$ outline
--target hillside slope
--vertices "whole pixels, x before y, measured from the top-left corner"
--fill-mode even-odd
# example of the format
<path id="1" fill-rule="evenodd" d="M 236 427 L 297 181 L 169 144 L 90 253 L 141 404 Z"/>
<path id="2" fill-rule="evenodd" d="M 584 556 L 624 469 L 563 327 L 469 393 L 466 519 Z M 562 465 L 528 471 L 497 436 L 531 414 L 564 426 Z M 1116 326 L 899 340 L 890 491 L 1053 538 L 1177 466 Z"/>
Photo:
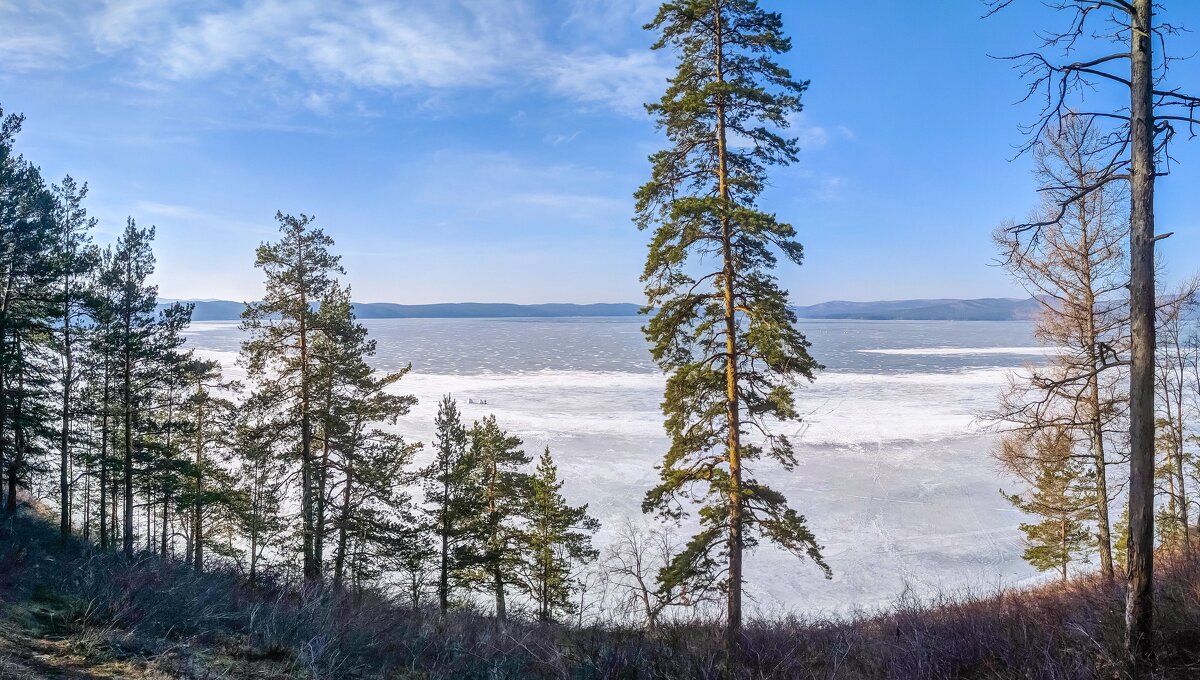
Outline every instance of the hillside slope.
<path id="1" fill-rule="evenodd" d="M 518 622 L 503 626 L 469 610 L 439 619 L 434 612 L 404 608 L 368 591 L 351 596 L 317 588 L 298 591 L 279 586 L 250 591 L 232 572 L 198 573 L 179 563 L 142 554 L 132 561 L 76 541 L 60 550 L 52 524 L 26 514 L 0 522 L 0 678 L 371 678 L 436 679 L 601 678 L 719 679 L 721 636 L 717 627 L 700 624 L 666 626 L 656 635 L 617 625 L 574 627 Z M 923 604 L 904 597 L 886 614 L 833 620 L 792 618 L 748 623 L 743 640 L 745 656 L 734 678 L 886 678 L 893 680 L 937 678 L 1121 678 L 1122 610 L 1121 586 L 1089 578 L 1027 591 L 1007 591 L 985 597 L 946 598 Z M 1162 678 L 1196 678 L 1200 660 L 1200 560 L 1166 559 L 1157 583 Z"/>

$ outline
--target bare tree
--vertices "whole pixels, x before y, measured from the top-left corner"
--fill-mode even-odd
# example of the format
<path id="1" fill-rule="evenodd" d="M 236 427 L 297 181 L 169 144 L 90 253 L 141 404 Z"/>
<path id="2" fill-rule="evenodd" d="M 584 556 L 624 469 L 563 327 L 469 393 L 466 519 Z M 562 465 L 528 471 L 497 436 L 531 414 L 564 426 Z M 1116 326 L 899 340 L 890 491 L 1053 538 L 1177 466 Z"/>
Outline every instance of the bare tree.
<path id="1" fill-rule="evenodd" d="M 606 584 L 615 595 L 614 610 L 628 619 L 641 620 L 650 632 L 656 631 L 670 609 L 688 609 L 716 602 L 718 597 L 712 587 L 703 587 L 690 590 L 686 587 L 665 587 L 658 582 L 658 573 L 669 565 L 680 548 L 679 538 L 669 529 L 660 527 L 647 530 L 626 518 L 618 530 L 615 538 L 606 550 L 604 567 Z"/>
<path id="2" fill-rule="evenodd" d="M 1086 184 L 1061 186 L 1070 199 L 1059 203 L 1064 214 L 1074 199 L 1087 196 L 1114 182 L 1127 182 L 1130 189 L 1130 320 L 1131 332 L 1129 410 L 1130 447 L 1128 581 L 1126 605 L 1126 644 L 1134 676 L 1146 675 L 1153 666 L 1153 592 L 1155 421 L 1155 243 L 1169 234 L 1155 235 L 1154 193 L 1156 177 L 1167 174 L 1172 160 L 1168 149 L 1179 125 L 1195 136 L 1200 100 L 1165 82 L 1172 59 L 1166 52 L 1167 40 L 1180 34 L 1180 27 L 1154 18 L 1163 3 L 1152 0 L 1051 0 L 1046 4 L 1070 17 L 1065 30 L 1043 34 L 1041 49 L 1013 56 L 1029 86 L 1025 100 L 1041 100 L 1041 115 L 1028 130 L 1030 149 L 1068 113 L 1104 127 L 1109 161 Z M 1118 87 L 1129 94 L 1129 106 L 1103 110 L 1069 111 L 1099 87 Z M 1056 220 L 1040 220 L 1012 227 L 1014 231 L 1037 230 Z M 992 15 L 1018 0 L 985 0 Z M 1080 57 L 1082 51 L 1094 44 L 1097 56 Z"/>
<path id="3" fill-rule="evenodd" d="M 1088 120 L 1069 115 L 1034 148 L 1036 172 L 1042 191 L 1042 205 L 1034 219 L 1047 223 L 1035 231 L 1014 230 L 1011 224 L 998 228 L 994 236 L 1006 269 L 1043 307 L 1035 322 L 1034 334 L 1044 344 L 1056 349 L 1049 364 L 1013 380 L 995 416 L 1006 427 L 1030 435 L 1044 430 L 1065 428 L 1078 433 L 1070 456 L 1088 459 L 1093 467 L 1096 543 L 1102 574 L 1109 579 L 1114 575 L 1109 504 L 1113 496 L 1108 485 L 1109 443 L 1115 425 L 1125 413 L 1120 356 L 1128 351 L 1126 284 L 1128 280 L 1127 260 L 1123 244 L 1128 234 L 1126 203 L 1116 187 L 1104 186 L 1084 197 L 1070 197 L 1062 187 L 1085 184 L 1097 175 L 1104 160 L 1103 142 Z M 1003 455 L 999 458 L 1009 470 L 1017 470 Z M 1071 198 L 1064 212 L 1059 205 Z"/>
<path id="4" fill-rule="evenodd" d="M 1156 384 L 1160 398 L 1157 403 L 1157 439 L 1161 462 L 1158 469 L 1159 493 L 1166 497 L 1166 504 L 1160 515 L 1159 533 L 1165 543 L 1181 543 L 1186 547 L 1191 546 L 1187 487 L 1187 457 L 1185 450 L 1189 421 L 1195 414 L 1196 404 L 1188 399 L 1192 366 L 1196 365 L 1196 347 L 1188 343 L 1187 311 L 1196 307 L 1200 279 L 1192 279 L 1183 283 L 1159 305 L 1158 338 L 1159 346 L 1156 358 Z"/>

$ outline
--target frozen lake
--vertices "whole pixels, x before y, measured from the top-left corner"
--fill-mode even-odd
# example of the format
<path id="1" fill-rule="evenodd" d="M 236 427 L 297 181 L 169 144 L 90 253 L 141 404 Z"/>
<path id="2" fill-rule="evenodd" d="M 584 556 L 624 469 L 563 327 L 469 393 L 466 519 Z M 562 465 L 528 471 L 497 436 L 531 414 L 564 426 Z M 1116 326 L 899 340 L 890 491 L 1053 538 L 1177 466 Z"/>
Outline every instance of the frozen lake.
<path id="1" fill-rule="evenodd" d="M 826 366 L 815 382 L 796 393 L 801 412 L 808 414 L 793 436 L 800 464 L 793 473 L 761 466 L 757 476 L 784 492 L 796 509 L 809 518 L 835 576 L 827 582 L 813 566 L 764 546 L 747 559 L 747 592 L 759 613 L 838 611 L 887 605 L 908 587 L 919 596 L 941 590 L 988 590 L 1032 579 L 1035 572 L 1021 560 L 1020 516 L 998 492 L 1013 489 L 989 457 L 994 436 L 986 433 L 977 416 L 994 407 L 1008 371 L 1043 359 L 1027 324 L 1019 322 L 800 321 L 816 359 Z M 412 362 L 414 370 L 400 385 L 421 402 L 398 426 L 409 438 L 430 443 L 436 406 L 443 393 L 454 394 L 467 420 L 494 413 L 503 427 L 522 437 L 534 457 L 548 443 L 557 459 L 572 503 L 586 502 L 605 526 L 597 542 L 602 546 L 624 517 L 651 523 L 639 510 L 643 493 L 657 481 L 655 466 L 667 447 L 659 409 L 664 379 L 650 360 L 638 318 L 576 318 L 568 319 L 400 319 L 364 321 L 378 344 L 377 368 L 387 370 Z M 236 322 L 197 322 L 188 334 L 190 345 L 223 362 L 232 376 L 240 373 L 234 365 L 241 337 Z"/>

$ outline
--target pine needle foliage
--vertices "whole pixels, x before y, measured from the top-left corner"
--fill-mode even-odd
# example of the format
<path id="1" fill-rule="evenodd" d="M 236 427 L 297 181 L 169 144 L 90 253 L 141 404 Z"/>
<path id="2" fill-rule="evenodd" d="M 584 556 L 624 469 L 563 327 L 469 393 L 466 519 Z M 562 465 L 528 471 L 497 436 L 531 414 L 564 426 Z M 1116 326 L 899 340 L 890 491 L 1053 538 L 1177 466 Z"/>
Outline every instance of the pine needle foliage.
<path id="1" fill-rule="evenodd" d="M 646 106 L 668 138 L 668 148 L 651 155 L 651 179 L 636 192 L 636 224 L 653 233 L 643 276 L 651 318 L 645 329 L 655 361 L 669 375 L 662 407 L 671 444 L 660 467 L 661 483 L 646 495 L 642 509 L 678 521 L 694 501 L 700 502 L 700 530 L 659 576 L 662 587 L 723 588 L 727 593 L 730 640 L 735 638 L 741 622 L 742 552 L 764 538 L 799 556 L 807 557 L 828 575 L 815 535 L 782 494 L 756 479 L 748 466 L 765 455 L 788 471 L 796 464 L 792 443 L 781 431 L 784 423 L 799 420 L 792 391 L 819 368 L 773 273 L 780 257 L 799 265 L 804 254 L 793 227 L 756 207 L 770 168 L 797 160 L 798 140 L 782 136 L 808 87 L 773 59 L 791 48 L 779 14 L 763 11 L 754 0 L 683 0 L 664 3 L 647 29 L 659 32 L 654 49 L 671 49 L 678 57 L 678 67 L 660 101 Z"/>

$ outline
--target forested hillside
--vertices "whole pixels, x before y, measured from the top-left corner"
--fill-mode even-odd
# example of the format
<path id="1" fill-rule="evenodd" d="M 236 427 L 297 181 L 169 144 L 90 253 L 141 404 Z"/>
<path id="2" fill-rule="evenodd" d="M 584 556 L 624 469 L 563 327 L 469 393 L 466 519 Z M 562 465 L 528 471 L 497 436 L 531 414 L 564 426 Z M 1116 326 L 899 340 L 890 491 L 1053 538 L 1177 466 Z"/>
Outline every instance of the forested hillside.
<path id="1" fill-rule="evenodd" d="M 22 114 L 0 111 L 0 668 L 2 677 L 576 678 L 1188 678 L 1200 675 L 1200 512 L 1200 277 L 1164 276 L 1167 232 L 1155 225 L 1156 185 L 1169 180 L 1179 145 L 1194 136 L 1200 99 L 1177 86 L 1171 68 L 1192 43 L 1153 0 L 1057 0 L 1040 8 L 1061 24 L 1036 27 L 1037 50 L 1009 57 L 1035 111 L 1016 153 L 1032 164 L 1034 192 L 991 232 L 994 263 L 1024 297 L 793 304 L 814 221 L 794 202 L 772 202 L 777 182 L 812 176 L 800 149 L 833 133 L 799 135 L 811 83 L 787 65 L 793 42 L 783 16 L 753 0 L 665 1 L 644 26 L 649 49 L 604 64 L 652 64 L 656 91 L 644 110 L 654 131 L 641 183 L 624 205 L 645 245 L 639 304 L 354 303 L 355 278 L 336 242 L 347 226 L 284 210 L 221 226 L 264 236 L 253 250 L 252 302 L 160 300 L 159 228 L 136 215 L 101 224 L 87 182 L 49 177 L 25 153 Z M 364 319 L 613 316 L 643 316 L 641 362 L 653 361 L 657 442 L 633 468 L 616 464 L 629 386 L 647 373 L 610 381 L 624 391 L 579 416 L 603 421 L 615 443 L 584 461 L 637 488 L 641 516 L 614 527 L 596 519 L 605 494 L 570 486 L 559 464 L 571 437 L 533 448 L 510 413 L 449 393 L 460 366 L 440 375 L 427 418 L 410 388 L 416 379 L 402 340 L 384 358 Z M 1007 525 L 978 530 L 997 552 L 1002 531 L 1019 537 L 1023 560 L 1046 580 L 1025 589 L 938 593 L 936 578 L 912 586 L 895 561 L 922 539 L 945 564 L 956 565 L 952 542 L 970 532 L 932 534 L 926 525 L 888 528 L 883 504 L 926 502 L 893 497 L 879 461 L 888 456 L 912 466 L 931 450 L 891 437 L 861 412 L 866 440 L 834 431 L 835 471 L 790 483 L 809 461 L 803 441 L 811 421 L 855 404 L 808 404 L 801 398 L 814 380 L 844 381 L 894 407 L 898 391 L 911 390 L 925 354 L 1039 356 L 1039 362 L 985 366 L 1008 372 L 993 409 L 970 416 L 988 444 Z M 845 351 L 887 373 L 827 372 L 800 319 L 1023 321 L 1038 347 L 947 347 L 936 341 L 950 324 L 929 324 L 921 347 L 897 347 L 882 325 L 877 346 Z M 865 532 L 886 534 L 886 549 L 858 569 L 893 571 L 907 583 L 891 608 L 831 615 L 756 601 L 749 582 L 812 575 L 805 588 L 840 578 L 837 556 Z M 501 211 L 608 202 L 538 192 L 570 163 L 521 172 L 505 159 L 488 179 L 504 187 L 463 214 L 459 185 L 449 180 L 444 209 L 466 222 Z M 285 23 L 311 35 L 228 56 L 224 63 L 260 68 L 300 45 L 310 68 L 327 68 L 351 41 L 326 16 Z M 471 251 L 448 217 L 419 227 L 448 233 L 469 269 L 497 266 L 504 279 L 549 263 L 540 250 L 526 259 L 498 228 Z M 878 503 L 836 527 L 814 522 L 811 497 L 819 491 Z M 237 351 L 206 351 L 186 341 L 195 321 L 238 320 Z M 286 2 L 241 25 L 210 16 L 196 33 L 208 46 L 251 39 L 255 21 L 271 22 Z M 538 77 L 578 96 L 574 67 L 541 66 L 496 99 L 502 107 Z M 525 386 L 597 375 L 608 359 L 592 345 L 586 370 L 531 371 Z M 837 472 L 850 456 L 876 464 L 872 489 L 851 488 Z M 139 199 L 127 207 L 166 220 L 194 220 L 196 211 Z M 342 104 L 371 119 L 370 108 L 313 92 L 302 99 L 315 116 Z M 170 64 L 170 78 L 200 67 L 202 50 L 187 40 Z M 456 252 L 395 275 L 398 291 L 459 257 Z M 790 569 L 766 576 L 747 568 L 759 550 L 786 557 Z M 965 363 L 931 369 L 938 385 L 979 378 Z M 577 136 L 538 132 L 540 164 Z M 984 17 L 1001 23 L 1024 0 L 985 0 Z M 404 114 L 455 119 L 435 96 Z M 399 193 L 421 183 L 422 164 L 387 185 Z M 936 400 L 900 417 L 940 418 Z M 938 466 L 921 491 L 954 482 Z M 818 203 L 841 184 L 834 178 L 806 199 Z M 365 5 L 354 11 L 377 24 L 388 12 Z M 434 434 L 419 442 L 411 430 L 418 415 Z M 38 5 L 34 13 L 66 21 L 68 12 Z M 415 86 L 392 72 L 378 88 Z M 593 176 L 622 187 L 628 172 Z M 46 48 L 46 59 L 66 54 L 66 40 Z M 921 122 L 940 137 L 941 112 Z M 384 35 L 408 34 L 407 22 L 392 22 Z M 98 38 L 104 51 L 137 42 Z M 324 83 L 369 75 L 357 67 Z M 968 512 L 930 502 L 929 513 Z M 406 193 L 389 210 L 407 216 Z M 364 142 L 331 134 L 331 146 Z M 862 324 L 826 324 L 853 335 Z M 331 182 L 344 168 L 320 166 Z"/>

